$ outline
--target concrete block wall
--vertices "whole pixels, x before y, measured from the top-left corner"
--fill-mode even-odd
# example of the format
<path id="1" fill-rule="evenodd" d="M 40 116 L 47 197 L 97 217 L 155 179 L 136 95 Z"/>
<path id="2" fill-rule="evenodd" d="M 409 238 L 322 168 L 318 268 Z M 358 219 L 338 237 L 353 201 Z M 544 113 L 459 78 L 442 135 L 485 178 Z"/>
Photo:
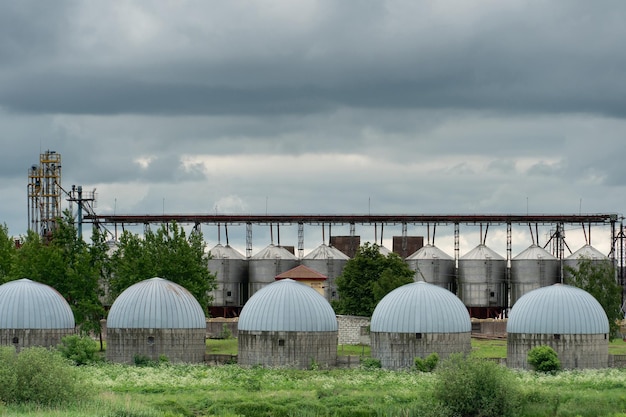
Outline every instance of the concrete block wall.
<path id="1" fill-rule="evenodd" d="M 417 357 L 425 358 L 432 353 L 437 353 L 442 361 L 454 353 L 469 353 L 471 350 L 471 332 L 457 333 L 405 333 L 371 332 L 371 353 L 372 357 L 380 360 L 383 368 L 388 369 L 402 369 L 411 368 L 414 364 L 414 359 Z"/>
<path id="2" fill-rule="evenodd" d="M 513 368 L 530 369 L 527 359 L 528 352 L 534 347 L 545 345 L 552 347 L 556 352 L 563 368 L 568 369 L 580 369 L 589 368 L 593 369 L 606 368 L 608 364 L 608 335 L 604 334 L 579 335 L 563 334 L 559 335 L 549 334 L 537 334 L 507 333 L 507 366 Z"/>
<path id="3" fill-rule="evenodd" d="M 47 347 L 55 347 L 61 343 L 61 339 L 67 335 L 75 334 L 75 328 L 69 329 L 0 329 L 0 345 L 11 346 L 15 347 L 18 352 L 24 348 L 36 346 Z"/>
<path id="4" fill-rule="evenodd" d="M 170 361 L 174 363 L 203 363 L 206 348 L 205 341 L 205 329 L 133 329 L 107 328 L 107 347 L 106 352 L 107 360 L 120 363 L 133 363 L 136 355 L 146 356 L 157 362 L 162 354 Z"/>
<path id="5" fill-rule="evenodd" d="M 206 332 L 207 338 L 223 338 L 225 327 L 231 333 L 231 337 L 236 338 L 238 337 L 238 318 L 211 318 L 207 319 L 206 326 Z"/>
<path id="6" fill-rule="evenodd" d="M 338 344 L 343 345 L 343 344 L 348 345 L 369 345 L 370 341 L 369 328 L 371 320 L 369 317 L 364 317 L 344 315 L 337 315 L 338 329 Z"/>
<path id="7" fill-rule="evenodd" d="M 238 340 L 238 363 L 242 366 L 252 366 L 259 365 L 269 367 L 281 367 L 303 369 L 309 369 L 314 362 L 319 368 L 330 368 L 335 366 L 337 361 L 337 332 L 288 332 L 266 331 L 244 331 L 240 330 Z"/>

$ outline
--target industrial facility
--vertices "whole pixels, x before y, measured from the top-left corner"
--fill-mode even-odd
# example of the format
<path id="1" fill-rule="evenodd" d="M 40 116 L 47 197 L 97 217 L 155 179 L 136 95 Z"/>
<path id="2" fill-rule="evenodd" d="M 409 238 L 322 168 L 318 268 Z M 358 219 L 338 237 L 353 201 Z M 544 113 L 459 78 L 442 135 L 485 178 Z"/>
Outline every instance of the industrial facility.
<path id="1" fill-rule="evenodd" d="M 471 319 L 507 319 L 509 366 L 525 368 L 528 348 L 541 343 L 555 347 L 565 367 L 607 367 L 607 328 L 593 296 L 564 284 L 570 267 L 575 269 L 581 257 L 616 265 L 616 280 L 625 288 L 624 218 L 615 213 L 575 214 L 336 215 L 276 215 L 184 214 L 140 215 L 98 214 L 94 211 L 96 194 L 73 185 L 68 192 L 61 187 L 61 156 L 51 150 L 40 155 L 40 164 L 29 169 L 28 197 L 29 229 L 48 237 L 61 213 L 61 198 L 76 206 L 79 237 L 84 223 L 99 227 L 107 231 L 175 222 L 198 231 L 204 226 L 217 227 L 218 243 L 210 248 L 207 267 L 216 277 L 216 287 L 211 293 L 213 303 L 209 308 L 211 317 L 238 318 L 239 363 L 245 366 L 284 366 L 300 368 L 336 366 L 337 358 L 338 323 L 330 302 L 339 299 L 336 282 L 348 261 L 354 257 L 363 239 L 356 228 L 374 230 L 374 241 L 383 255 L 395 252 L 415 273 L 414 282 L 392 291 L 378 304 L 370 321 L 372 354 L 386 369 L 410 368 L 415 358 L 435 353 L 445 358 L 453 353 L 470 351 Z M 151 278 L 128 288 L 111 304 L 107 325 L 107 359 L 129 364 L 138 353 L 156 361 L 162 354 L 175 362 L 200 362 L 204 360 L 206 325 L 203 309 L 187 290 L 162 278 Z M 35 343 L 48 344 L 70 331 L 67 316 L 51 337 L 43 329 L 50 329 L 51 323 L 12 324 L 5 321 L 20 315 L 4 300 L 0 286 L 0 306 L 8 311 L 2 314 L 2 344 L 28 345 L 27 334 L 14 329 L 42 329 Z M 606 254 L 591 246 L 591 230 L 600 228 L 610 243 Z M 245 249 L 242 253 L 230 245 L 228 227 L 244 229 Z M 583 231 L 585 244 L 572 252 L 565 233 L 576 228 Z M 498 230 L 506 248 L 499 252 L 487 245 L 489 228 Z M 322 230 L 322 243 L 316 246 L 305 245 L 305 227 Z M 451 230 L 447 252 L 434 244 L 436 228 Z M 261 228 L 270 231 L 270 240 L 255 252 L 252 232 Z M 280 228 L 296 228 L 296 242 L 281 243 Z M 531 246 L 515 244 L 522 231 L 530 233 Z M 392 248 L 384 247 L 383 229 L 402 230 L 386 241 Z M 478 230 L 478 245 L 472 246 L 464 233 L 475 235 Z M 14 284 L 26 288 L 31 283 L 20 280 Z M 221 244 L 221 230 L 226 231 L 226 245 Z M 117 234 L 111 234 L 111 247 L 115 247 Z M 540 245 L 540 226 L 545 237 Z M 45 306 L 49 299 L 36 302 Z M 348 234 L 336 232 L 348 228 Z M 519 246 L 527 248 L 513 253 Z"/>

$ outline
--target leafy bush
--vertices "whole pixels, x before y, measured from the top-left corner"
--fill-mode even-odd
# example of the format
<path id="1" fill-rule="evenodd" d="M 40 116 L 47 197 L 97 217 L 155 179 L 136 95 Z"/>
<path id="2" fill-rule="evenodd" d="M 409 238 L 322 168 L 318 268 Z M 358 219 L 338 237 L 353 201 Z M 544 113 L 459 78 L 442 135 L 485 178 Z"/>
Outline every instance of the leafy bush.
<path id="1" fill-rule="evenodd" d="M 223 323 L 222 328 L 222 330 L 220 336 L 221 339 L 225 339 L 227 340 L 232 338 L 232 332 L 229 327 L 226 323 Z"/>
<path id="2" fill-rule="evenodd" d="M 381 361 L 377 359 L 373 358 L 369 358 L 365 357 L 360 359 L 360 364 L 363 369 L 378 369 L 382 367 Z"/>
<path id="3" fill-rule="evenodd" d="M 467 358 L 460 354 L 456 354 L 441 363 L 436 372 L 436 378 L 434 386 L 434 396 L 441 404 L 449 410 L 451 415 L 469 417 L 475 416 L 488 417 L 513 416 L 519 405 L 521 397 L 517 381 L 511 371 L 494 362 L 470 357 Z"/>
<path id="4" fill-rule="evenodd" d="M 424 359 L 417 357 L 414 360 L 414 364 L 417 371 L 424 372 L 432 372 L 436 367 L 439 361 L 439 355 L 435 352 L 429 355 Z"/>
<path id="5" fill-rule="evenodd" d="M 561 364 L 557 354 L 552 347 L 543 345 L 545 346 L 536 346 L 530 350 L 527 356 L 528 362 L 533 368 L 535 370 L 539 372 L 554 373 L 561 369 Z"/>
<path id="6" fill-rule="evenodd" d="M 84 384 L 77 369 L 68 360 L 64 358 L 56 351 L 39 347 L 25 348 L 18 354 L 11 348 L 3 348 L 0 352 L 0 401 L 7 403 L 31 403 L 45 406 L 67 404 L 79 398 L 84 398 L 91 392 Z"/>
<path id="7" fill-rule="evenodd" d="M 64 357 L 72 361 L 77 365 L 82 365 L 89 364 L 101 361 L 103 359 L 98 354 L 98 345 L 94 340 L 87 336 L 69 335 L 62 338 L 61 344 L 57 347 L 58 349 Z"/>

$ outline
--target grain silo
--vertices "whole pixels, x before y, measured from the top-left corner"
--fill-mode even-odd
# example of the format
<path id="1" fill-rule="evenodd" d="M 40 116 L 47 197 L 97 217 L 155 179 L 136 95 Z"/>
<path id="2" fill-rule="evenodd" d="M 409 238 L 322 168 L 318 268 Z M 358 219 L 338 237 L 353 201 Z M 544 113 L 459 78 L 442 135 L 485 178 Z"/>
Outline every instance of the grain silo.
<path id="1" fill-rule="evenodd" d="M 145 357 L 157 361 L 164 355 L 170 362 L 199 363 L 204 361 L 206 325 L 205 315 L 201 306 L 191 293 L 183 287 L 170 281 L 157 277 L 142 281 L 129 287 L 117 297 L 110 309 L 107 320 L 107 359 L 112 362 L 131 363 L 138 357 Z"/>
<path id="2" fill-rule="evenodd" d="M 519 298 L 530 291 L 539 288 L 555 284 L 560 282 L 560 272 L 561 264 L 560 260 L 552 255 L 544 249 L 534 244 L 512 258 L 510 271 L 511 281 L 511 305 L 514 305 Z"/>
<path id="3" fill-rule="evenodd" d="M 427 244 L 406 258 L 405 262 L 408 264 L 409 268 L 415 271 L 415 281 L 423 280 L 431 284 L 437 285 L 454 292 L 455 288 L 455 262 L 453 258 L 434 245 Z"/>
<path id="4" fill-rule="evenodd" d="M 338 276 L 340 276 L 349 258 L 349 257 L 335 247 L 321 244 L 302 259 L 301 264 L 313 269 L 326 276 L 327 280 L 325 284 L 325 298 L 330 301 L 338 299 L 337 290 L 335 281 Z"/>
<path id="5" fill-rule="evenodd" d="M 326 299 L 313 289 L 289 279 L 282 279 L 264 287 L 248 300 L 241 313 L 238 326 L 238 363 L 243 366 L 287 367 L 305 369 L 313 365 L 326 368 L 336 365 L 337 355 L 338 326 L 334 311 Z"/>
<path id="6" fill-rule="evenodd" d="M 370 326 L 371 350 L 372 357 L 380 360 L 383 367 L 389 369 L 411 368 L 416 357 L 424 358 L 433 353 L 437 353 L 442 360 L 454 353 L 469 353 L 471 349 L 471 321 L 467 310 L 459 298 L 449 291 L 439 286 L 420 281 L 402 286 L 392 291 L 381 300 L 374 310 Z"/>
<path id="7" fill-rule="evenodd" d="M 520 298 L 510 311 L 507 326 L 507 367 L 529 369 L 527 358 L 529 350 L 537 346 L 547 345 L 555 350 L 563 368 L 567 369 L 582 368 L 606 368 L 608 363 L 608 340 L 609 324 L 607 316 L 602 307 L 595 298 L 585 291 L 576 287 L 560 284 L 556 284 L 531 291 Z"/>
<path id="8" fill-rule="evenodd" d="M 225 246 L 218 244 L 209 250 L 211 256 L 208 262 L 208 268 L 216 277 L 216 282 L 217 288 L 209 293 L 213 298 L 212 305 L 226 308 L 243 306 L 247 298 L 248 265 L 248 261 L 245 256 L 229 245 Z"/>
<path id="9" fill-rule="evenodd" d="M 571 268 L 577 270 L 579 261 L 584 258 L 585 259 L 589 259 L 592 263 L 596 264 L 597 263 L 606 262 L 609 258 L 592 246 L 588 244 L 586 244 L 566 258 L 563 262 L 563 270 L 564 282 L 568 284 L 568 280 L 570 273 L 568 269 Z"/>
<path id="10" fill-rule="evenodd" d="M 73 313 L 69 305 L 62 295 L 50 286 L 27 279 L 21 279 L 8 282 L 0 286 L 0 345 L 14 346 L 18 351 L 23 348 L 33 346 L 56 347 L 64 336 L 75 333 L 75 322 Z"/>
<path id="11" fill-rule="evenodd" d="M 275 277 L 281 273 L 289 270 L 298 265 L 298 261 L 294 254 L 293 254 L 283 247 L 271 244 L 266 247 L 250 258 L 249 263 L 249 297 L 255 294 L 258 290 L 275 281 Z"/>
<path id="12" fill-rule="evenodd" d="M 458 294 L 465 305 L 470 308 L 473 317 L 482 318 L 489 318 L 506 306 L 507 299 L 506 280 L 506 260 L 501 256 L 483 244 L 479 245 L 458 260 Z"/>

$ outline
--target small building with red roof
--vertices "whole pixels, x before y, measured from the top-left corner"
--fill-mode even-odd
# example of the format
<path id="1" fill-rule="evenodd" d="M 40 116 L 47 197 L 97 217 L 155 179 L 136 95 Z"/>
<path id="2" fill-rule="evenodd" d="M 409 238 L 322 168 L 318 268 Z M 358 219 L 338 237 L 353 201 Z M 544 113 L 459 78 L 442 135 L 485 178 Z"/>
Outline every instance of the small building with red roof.
<path id="1" fill-rule="evenodd" d="M 277 280 L 290 279 L 306 285 L 316 290 L 320 295 L 324 296 L 325 292 L 325 284 L 328 277 L 304 265 L 299 265 L 274 277 Z"/>

